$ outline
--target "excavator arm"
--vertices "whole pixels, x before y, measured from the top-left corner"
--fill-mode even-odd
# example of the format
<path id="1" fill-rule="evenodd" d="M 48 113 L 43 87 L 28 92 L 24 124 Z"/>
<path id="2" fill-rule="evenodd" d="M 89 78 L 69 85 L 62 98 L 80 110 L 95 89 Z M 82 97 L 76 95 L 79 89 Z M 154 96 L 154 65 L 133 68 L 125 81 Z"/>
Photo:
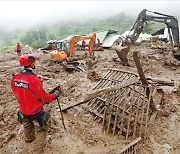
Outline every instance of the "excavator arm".
<path id="1" fill-rule="evenodd" d="M 96 33 L 92 33 L 94 34 L 91 36 L 75 36 L 71 38 L 70 43 L 70 56 L 73 56 L 74 54 L 74 49 L 77 42 L 85 40 L 90 40 L 89 47 L 89 53 L 91 56 L 94 46 L 94 44 L 96 40 Z"/>
<path id="2" fill-rule="evenodd" d="M 94 46 L 94 44 L 96 40 L 96 33 L 94 33 L 90 36 L 75 36 L 70 39 L 70 41 L 64 40 L 66 41 L 58 42 L 57 43 L 57 49 L 60 51 L 54 51 L 50 52 L 51 57 L 52 57 L 56 60 L 61 62 L 65 60 L 66 59 L 68 58 L 66 57 L 73 56 L 74 54 L 74 49 L 77 42 L 84 40 L 90 40 L 89 47 L 89 53 L 91 56 Z"/>
<path id="3" fill-rule="evenodd" d="M 169 35 L 171 44 L 174 46 L 178 46 L 179 44 L 179 30 L 178 21 L 175 16 L 166 15 L 161 13 L 149 11 L 145 9 L 140 12 L 136 21 L 131 29 L 129 35 L 132 31 L 133 33 L 133 34 L 128 36 L 128 37 L 132 42 L 133 43 L 135 42 L 143 30 L 144 26 L 144 24 L 148 21 L 153 21 L 163 23 L 167 25 Z M 159 16 L 157 16 L 147 15 L 147 12 L 150 12 L 155 14 Z"/>
<path id="4" fill-rule="evenodd" d="M 173 53 L 176 58 L 180 60 L 179 40 L 179 30 L 178 21 L 175 16 L 166 15 L 161 13 L 149 11 L 145 9 L 143 9 L 139 14 L 137 19 L 132 27 L 129 33 L 127 37 L 126 35 L 125 41 L 123 41 L 121 46 L 120 47 L 118 46 L 113 47 L 117 54 L 119 58 L 120 58 L 124 65 L 129 65 L 128 62 L 127 55 L 130 49 L 130 43 L 135 44 L 136 41 L 139 36 L 142 32 L 144 28 L 145 23 L 146 23 L 149 21 L 153 21 L 163 23 L 167 25 L 170 41 L 172 46 L 177 47 L 177 48 L 172 49 L 174 50 Z M 156 15 L 156 16 L 151 15 L 147 15 L 147 12 L 150 12 Z"/>

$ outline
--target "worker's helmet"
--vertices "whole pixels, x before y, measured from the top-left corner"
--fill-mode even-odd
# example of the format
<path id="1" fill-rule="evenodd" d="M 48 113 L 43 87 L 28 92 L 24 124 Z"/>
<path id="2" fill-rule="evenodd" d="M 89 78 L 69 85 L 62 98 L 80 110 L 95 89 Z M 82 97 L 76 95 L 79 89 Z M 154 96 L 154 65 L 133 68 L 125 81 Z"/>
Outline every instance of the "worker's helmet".
<path id="1" fill-rule="evenodd" d="M 21 56 L 20 55 L 19 61 L 21 66 L 29 66 L 38 59 L 37 58 L 37 57 L 32 54 L 26 54 Z"/>

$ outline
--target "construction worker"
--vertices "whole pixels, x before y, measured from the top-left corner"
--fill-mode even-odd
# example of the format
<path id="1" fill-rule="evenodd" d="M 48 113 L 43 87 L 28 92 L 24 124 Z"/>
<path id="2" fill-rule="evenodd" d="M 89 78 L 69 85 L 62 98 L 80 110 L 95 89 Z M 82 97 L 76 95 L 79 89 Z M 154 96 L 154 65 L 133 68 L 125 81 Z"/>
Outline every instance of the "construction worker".
<path id="1" fill-rule="evenodd" d="M 18 56 L 21 56 L 21 47 L 20 43 L 17 43 L 16 50 Z"/>
<path id="2" fill-rule="evenodd" d="M 101 43 L 99 39 L 97 39 L 97 46 L 98 48 L 101 44 Z"/>
<path id="3" fill-rule="evenodd" d="M 84 49 L 85 49 L 86 43 L 84 40 L 82 41 L 81 50 Z"/>
<path id="4" fill-rule="evenodd" d="M 41 81 L 36 75 L 33 71 L 35 68 L 35 63 L 37 59 L 35 55 L 29 54 L 24 55 L 20 56 L 19 61 L 21 66 L 24 66 L 24 68 L 21 72 L 14 75 L 11 80 L 11 85 L 13 92 L 15 95 L 18 101 L 20 110 L 18 113 L 18 120 L 24 127 L 24 131 L 25 141 L 26 143 L 30 143 L 35 140 L 35 127 L 34 122 L 37 122 L 38 126 L 37 125 L 38 130 L 37 130 L 40 137 L 39 137 L 37 142 L 35 146 L 35 150 L 40 150 L 40 152 L 44 148 L 46 143 L 45 141 L 48 128 L 50 125 L 50 121 L 51 117 L 49 112 L 44 111 L 43 107 L 46 103 L 54 100 L 58 98 L 59 96 L 59 91 L 55 91 L 52 95 L 47 93 L 43 90 L 43 86 Z M 37 141 L 37 137 L 36 135 L 36 139 Z"/>

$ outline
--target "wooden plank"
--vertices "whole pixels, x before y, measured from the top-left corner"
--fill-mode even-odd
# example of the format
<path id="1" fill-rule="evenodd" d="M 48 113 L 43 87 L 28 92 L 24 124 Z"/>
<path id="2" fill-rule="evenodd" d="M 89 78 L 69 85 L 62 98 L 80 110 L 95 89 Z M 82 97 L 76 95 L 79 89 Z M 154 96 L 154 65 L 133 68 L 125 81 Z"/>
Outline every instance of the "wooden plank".
<path id="1" fill-rule="evenodd" d="M 147 127 L 148 121 L 149 115 L 148 117 L 149 114 L 150 102 L 152 98 L 151 99 L 152 93 L 152 91 L 150 91 L 150 95 L 149 95 L 147 107 L 146 114 L 145 128 L 145 136 L 147 132 Z"/>
<path id="2" fill-rule="evenodd" d="M 128 71 L 130 70 L 123 70 L 123 68 L 119 69 L 115 68 L 112 68 L 107 70 L 118 71 L 126 73 L 131 74 L 135 76 L 138 76 L 138 72 L 137 74 L 136 71 L 132 70 Z"/>
<path id="3" fill-rule="evenodd" d="M 115 117 L 113 131 L 113 135 L 115 135 L 116 128 L 118 116 L 119 111 L 119 107 L 122 102 L 126 97 L 125 96 L 122 98 L 121 99 L 118 103 L 115 114 Z"/>
<path id="4" fill-rule="evenodd" d="M 127 127 L 126 136 L 126 140 L 128 138 L 129 134 L 130 121 L 131 117 L 133 110 L 132 112 L 132 107 L 138 98 L 135 98 L 133 97 L 135 92 L 134 93 L 135 85 L 133 88 L 133 92 L 132 90 L 133 94 L 131 92 L 132 101 L 130 101 L 130 105 L 129 110 L 130 110 L 128 116 Z M 135 100 L 134 101 L 134 99 L 135 99 Z"/>
<path id="5" fill-rule="evenodd" d="M 110 131 L 110 128 L 111 124 L 112 114 L 111 115 L 112 111 L 111 107 L 108 106 L 108 111 L 109 109 L 108 114 L 109 112 L 108 120 L 107 133 L 108 135 Z"/>
<path id="6" fill-rule="evenodd" d="M 139 58 L 137 54 L 137 52 L 133 52 L 133 58 L 135 62 L 138 72 L 140 79 L 142 83 L 142 84 L 147 86 L 148 84 L 143 71 Z"/>
<path id="7" fill-rule="evenodd" d="M 84 100 L 89 100 L 98 96 L 102 96 L 103 94 L 116 90 L 120 90 L 118 89 L 124 88 L 133 84 L 137 83 L 139 80 L 139 78 L 135 77 L 126 81 L 120 85 L 113 86 L 103 89 L 97 91 L 90 94 L 87 94 L 87 95 Z"/>
<path id="8" fill-rule="evenodd" d="M 140 137 L 138 137 L 138 138 L 134 140 L 123 148 L 119 151 L 120 154 L 123 153 L 128 149 L 133 146 L 137 146 L 135 145 L 138 144 L 140 142 L 142 138 Z"/>
<path id="9" fill-rule="evenodd" d="M 136 134 L 136 130 L 138 119 L 139 116 L 138 116 L 140 108 L 139 109 L 140 105 L 140 98 L 137 103 L 136 112 L 135 110 L 136 114 L 135 112 L 135 118 L 134 116 L 135 119 L 133 133 L 133 139 L 134 139 Z M 141 93 L 143 89 L 144 91 L 144 89 L 141 85 L 140 96 L 141 98 Z M 142 102 L 144 100 L 143 98 Z M 145 96 L 144 95 L 144 97 L 145 97 Z"/>
<path id="10" fill-rule="evenodd" d="M 170 81 L 169 79 L 169 81 L 160 79 L 157 79 L 149 77 L 147 78 L 146 78 L 149 83 L 152 83 L 157 85 L 168 86 L 174 86 L 174 81 Z"/>
<path id="11" fill-rule="evenodd" d="M 101 89 L 100 88 L 104 83 L 105 81 L 106 83 L 106 80 L 102 80 L 98 83 L 99 84 L 95 86 L 97 87 L 93 88 L 93 90 L 97 89 Z M 108 77 L 112 75 L 112 71 L 110 70 L 105 76 L 104 78 L 110 78 Z"/>
<path id="12" fill-rule="evenodd" d="M 125 114 L 126 110 L 125 112 L 127 103 L 125 103 L 124 105 L 123 103 L 123 108 L 121 116 L 121 120 L 120 118 L 121 122 L 120 127 L 119 135 L 121 135 L 123 130 L 125 117 Z M 131 100 L 132 96 L 131 95 L 129 99 L 128 95 L 129 97 L 129 93 L 126 94 L 127 97 L 125 98 L 128 99 L 124 101 L 129 102 Z"/>
<path id="13" fill-rule="evenodd" d="M 139 136 L 141 136 L 142 132 L 142 128 L 144 116 L 144 112 L 146 100 L 147 99 L 144 94 L 143 104 L 142 102 L 142 109 L 141 113 L 140 117 L 141 115 L 140 120 L 140 129 Z M 147 87 L 145 87 L 145 91 L 147 91 Z"/>
<path id="14" fill-rule="evenodd" d="M 141 81 L 144 86 L 148 86 L 148 82 L 147 81 L 144 74 L 142 67 L 140 63 L 139 58 L 137 54 L 137 52 L 133 52 L 133 56 L 138 72 L 139 76 Z M 146 90 L 146 94 L 147 98 L 150 98 L 150 106 L 152 110 L 156 110 L 155 107 L 155 105 L 152 99 L 152 97 L 150 97 L 150 91 L 149 87 L 147 87 Z"/>

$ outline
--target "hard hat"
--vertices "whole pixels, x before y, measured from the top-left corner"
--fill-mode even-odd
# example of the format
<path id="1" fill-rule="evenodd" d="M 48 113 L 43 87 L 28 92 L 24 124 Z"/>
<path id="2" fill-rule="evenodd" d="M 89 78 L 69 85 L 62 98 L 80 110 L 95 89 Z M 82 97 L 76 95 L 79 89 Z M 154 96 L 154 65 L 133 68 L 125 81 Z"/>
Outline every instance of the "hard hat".
<path id="1" fill-rule="evenodd" d="M 21 66 L 29 66 L 38 59 L 37 58 L 37 57 L 32 54 L 26 54 L 21 56 L 20 55 L 19 62 Z"/>

